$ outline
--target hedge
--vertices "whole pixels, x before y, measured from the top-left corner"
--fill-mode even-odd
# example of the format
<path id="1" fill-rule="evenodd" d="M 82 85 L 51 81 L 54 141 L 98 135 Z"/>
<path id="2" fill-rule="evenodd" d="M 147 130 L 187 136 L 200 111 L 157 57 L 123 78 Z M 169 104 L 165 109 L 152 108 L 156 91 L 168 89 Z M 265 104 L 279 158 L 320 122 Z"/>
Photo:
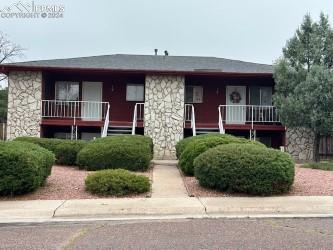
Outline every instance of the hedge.
<path id="1" fill-rule="evenodd" d="M 194 173 L 201 186 L 212 188 L 223 191 L 244 193 L 256 195 L 270 195 L 284 193 L 288 191 L 292 185 L 294 180 L 295 171 L 293 159 L 286 153 L 277 150 L 246 144 L 231 144 L 227 145 L 223 145 L 210 149 L 199 156 L 194 160 L 195 169 Z"/>
<path id="2" fill-rule="evenodd" d="M 32 191 L 43 185 L 46 179 L 51 173 L 51 169 L 55 159 L 54 154 L 40 146 L 29 143 L 14 141 L 9 142 L 0 142 L 0 195 L 14 195 L 27 193 Z"/>
<path id="3" fill-rule="evenodd" d="M 120 168 L 136 171 L 143 171 L 149 168 L 152 157 L 152 142 L 150 138 L 139 135 L 118 135 L 97 139 L 90 143 L 79 152 L 77 158 L 77 164 L 82 168 L 89 170 L 111 169 Z"/>
<path id="4" fill-rule="evenodd" d="M 148 177 L 142 176 L 137 175 L 127 170 L 121 169 L 110 169 L 108 170 L 101 170 L 91 174 L 86 177 L 85 184 L 86 190 L 94 194 L 106 195 L 110 195 L 121 196 L 129 194 L 144 193 L 150 191 L 150 182 Z"/>
<path id="5" fill-rule="evenodd" d="M 81 140 L 70 140 L 50 138 L 27 137 L 19 137 L 14 140 L 17 141 L 21 141 L 33 143 L 38 145 L 44 148 L 49 150 L 55 154 L 56 158 L 56 163 L 62 165 L 75 165 L 76 163 L 76 158 L 78 153 L 83 147 L 87 145 L 88 142 Z"/>
<path id="6" fill-rule="evenodd" d="M 234 143 L 245 144 L 257 145 L 262 147 L 266 147 L 260 143 L 255 141 L 251 141 L 247 139 L 225 134 L 212 134 L 204 136 L 201 137 L 199 136 L 192 140 L 186 145 L 185 149 L 180 156 L 179 165 L 184 174 L 192 176 L 194 173 L 194 167 L 193 163 L 196 157 L 207 150 L 216 146 Z"/>

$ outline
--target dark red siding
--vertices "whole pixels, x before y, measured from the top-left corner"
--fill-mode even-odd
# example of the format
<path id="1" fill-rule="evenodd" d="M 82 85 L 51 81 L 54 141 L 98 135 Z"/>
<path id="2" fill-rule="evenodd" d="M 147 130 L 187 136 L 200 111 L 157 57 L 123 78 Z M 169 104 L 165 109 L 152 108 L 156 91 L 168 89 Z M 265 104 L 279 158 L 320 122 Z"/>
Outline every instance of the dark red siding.
<path id="1" fill-rule="evenodd" d="M 203 103 L 194 103 L 195 110 L 196 122 L 202 126 L 215 124 L 218 125 L 218 105 L 226 105 L 226 85 L 237 85 L 246 86 L 250 87 L 251 85 L 262 86 L 274 86 L 274 80 L 270 77 L 234 77 L 236 76 L 229 77 L 225 76 L 225 77 L 191 76 L 185 78 L 185 85 L 199 85 L 203 86 Z M 249 98 L 248 99 L 249 92 L 249 88 L 247 88 L 247 105 Z"/>
<path id="2" fill-rule="evenodd" d="M 103 82 L 103 101 L 111 103 L 110 114 L 110 121 L 124 122 L 131 122 L 133 114 L 135 102 L 130 102 L 126 101 L 126 83 L 144 84 L 145 80 L 145 76 L 143 75 L 131 74 L 133 75 L 98 73 L 100 74 L 88 73 L 62 73 L 44 73 L 43 99 L 50 100 L 55 99 L 55 81 L 76 81 L 80 82 L 80 99 L 82 99 L 82 81 L 90 81 Z"/>

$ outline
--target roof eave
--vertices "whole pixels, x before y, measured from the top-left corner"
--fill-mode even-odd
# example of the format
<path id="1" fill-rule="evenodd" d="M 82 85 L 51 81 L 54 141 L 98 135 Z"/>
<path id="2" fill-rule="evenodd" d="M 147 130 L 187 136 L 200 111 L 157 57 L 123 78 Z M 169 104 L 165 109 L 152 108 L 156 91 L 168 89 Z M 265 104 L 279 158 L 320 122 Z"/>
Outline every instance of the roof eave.
<path id="1" fill-rule="evenodd" d="M 122 69 L 96 68 L 91 68 L 69 67 L 56 67 L 34 66 L 10 65 L 0 65 L 0 73 L 7 74 L 11 71 L 54 71 L 71 72 L 75 71 L 80 72 L 88 72 L 86 71 L 95 72 L 101 72 L 119 73 L 142 74 L 149 74 L 172 75 L 240 75 L 247 76 L 245 75 L 252 76 L 271 76 L 274 74 L 270 72 L 235 72 L 213 71 L 207 71 L 209 70 L 201 71 L 185 71 L 163 70 L 144 70 Z"/>

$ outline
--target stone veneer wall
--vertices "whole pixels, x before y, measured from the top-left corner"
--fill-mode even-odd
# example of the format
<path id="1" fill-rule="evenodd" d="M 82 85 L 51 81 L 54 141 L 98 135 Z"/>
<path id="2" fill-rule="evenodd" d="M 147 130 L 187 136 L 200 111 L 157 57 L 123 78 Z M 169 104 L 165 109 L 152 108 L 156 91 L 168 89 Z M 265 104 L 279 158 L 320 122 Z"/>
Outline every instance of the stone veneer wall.
<path id="1" fill-rule="evenodd" d="M 10 140 L 20 136 L 33 136 L 40 137 L 41 105 L 42 72 L 24 71 L 14 71 L 9 73 L 8 82 L 9 89 L 8 90 L 8 103 L 7 126 L 7 139 Z"/>
<path id="2" fill-rule="evenodd" d="M 310 130 L 303 128 L 298 128 L 296 129 L 287 129 L 286 134 L 286 151 L 290 153 L 294 158 L 296 160 L 305 161 L 314 159 L 313 158 L 314 134 Z"/>
<path id="3" fill-rule="evenodd" d="M 153 139 L 154 147 L 154 159 L 176 159 L 176 153 L 175 146 L 178 141 L 183 138 L 184 103 L 185 79 L 183 76 L 173 76 L 151 75 L 147 75 L 145 82 L 145 101 L 144 118 L 145 134 Z"/>

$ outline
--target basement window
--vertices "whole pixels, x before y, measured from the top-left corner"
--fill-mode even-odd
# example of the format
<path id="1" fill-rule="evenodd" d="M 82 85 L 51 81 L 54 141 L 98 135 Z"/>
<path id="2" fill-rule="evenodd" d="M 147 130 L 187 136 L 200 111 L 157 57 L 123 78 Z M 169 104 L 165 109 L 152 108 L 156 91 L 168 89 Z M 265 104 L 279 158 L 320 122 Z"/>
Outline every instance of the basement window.
<path id="1" fill-rule="evenodd" d="M 203 87 L 201 86 L 197 86 L 187 85 L 185 88 L 185 102 L 188 103 L 202 103 L 203 101 Z"/>
<path id="2" fill-rule="evenodd" d="M 127 84 L 126 93 L 126 101 L 136 101 L 143 102 L 144 100 L 144 85 L 142 84 Z"/>

